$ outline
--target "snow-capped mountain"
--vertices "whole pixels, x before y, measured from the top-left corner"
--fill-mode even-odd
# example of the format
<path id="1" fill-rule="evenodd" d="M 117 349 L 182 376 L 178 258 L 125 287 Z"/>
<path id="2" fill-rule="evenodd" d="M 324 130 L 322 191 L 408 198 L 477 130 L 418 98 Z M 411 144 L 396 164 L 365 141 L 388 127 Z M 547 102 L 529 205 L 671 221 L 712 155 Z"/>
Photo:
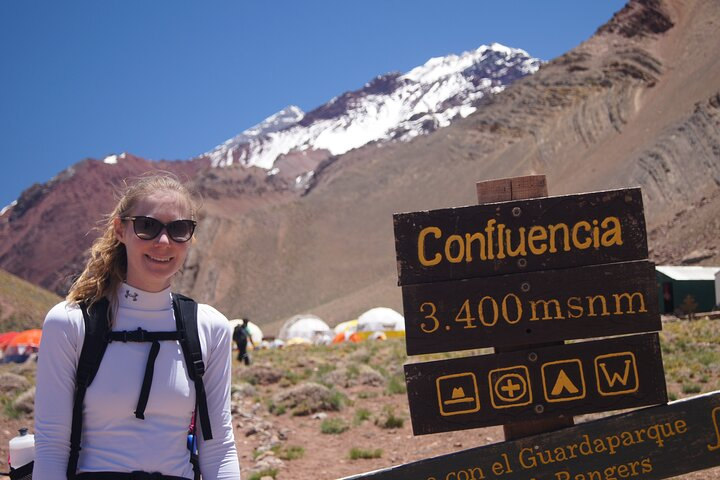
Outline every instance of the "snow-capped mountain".
<path id="1" fill-rule="evenodd" d="M 403 142 L 448 125 L 454 119 L 466 116 L 477 109 L 484 96 L 501 91 L 514 80 L 537 71 L 541 62 L 523 51 L 492 44 L 471 52 L 432 59 L 404 74 L 394 73 L 379 76 L 358 90 L 344 93 L 308 113 L 295 106 L 289 106 L 205 154 L 189 160 L 175 161 L 150 161 L 128 153 L 110 154 L 101 159 L 86 159 L 69 167 L 45 184 L 36 184 L 25 190 L 15 203 L 0 211 L 0 267 L 58 292 L 65 292 L 74 273 L 83 267 L 84 253 L 91 243 L 89 219 L 100 217 L 112 208 L 112 187 L 129 178 L 157 169 L 173 172 L 181 177 L 190 179 L 208 203 L 219 202 L 219 211 L 232 211 L 233 215 L 308 194 L 322 177 L 321 173 L 344 153 L 371 143 Z M 59 219 L 51 236 L 45 220 L 50 217 Z M 73 213 L 80 201 L 87 198 L 82 217 Z M 72 246 L 71 260 L 66 259 L 68 246 Z M 233 165 L 258 168 L 220 168 Z"/>
<path id="2" fill-rule="evenodd" d="M 278 158 L 291 152 L 312 151 L 324 151 L 336 156 L 375 141 L 404 141 L 449 125 L 453 119 L 466 116 L 476 111 L 479 100 L 487 95 L 500 92 L 516 79 L 536 72 L 542 62 L 529 56 L 527 52 L 495 43 L 463 54 L 434 58 L 402 75 L 395 73 L 379 76 L 358 90 L 343 94 L 305 115 L 297 106 L 290 106 L 207 153 L 213 166 L 220 167 L 238 164 L 271 170 Z"/>

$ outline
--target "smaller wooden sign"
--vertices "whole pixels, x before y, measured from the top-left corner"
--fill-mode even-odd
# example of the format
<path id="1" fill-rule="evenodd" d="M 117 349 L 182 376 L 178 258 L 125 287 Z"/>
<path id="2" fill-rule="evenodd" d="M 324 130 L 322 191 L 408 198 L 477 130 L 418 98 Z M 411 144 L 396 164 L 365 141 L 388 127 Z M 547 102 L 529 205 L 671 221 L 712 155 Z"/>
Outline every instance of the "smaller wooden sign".
<path id="1" fill-rule="evenodd" d="M 560 270 L 555 270 L 407 286 L 402 287 L 408 355 L 412 355 L 488 347 L 498 347 L 617 335 L 661 330 L 654 264 L 646 261 L 638 261 Z"/>
<path id="2" fill-rule="evenodd" d="M 408 364 L 404 366 L 414 435 L 457 430 L 565 415 L 571 415 L 644 406 L 667 402 L 667 396 L 658 335 L 654 333 L 540 348 L 529 350 Z"/>
<path id="3" fill-rule="evenodd" d="M 393 215 L 399 283 L 403 285 L 589 265 L 646 259 L 648 253 L 641 193 L 639 188 L 493 203 L 481 205 Z"/>
<path id="4" fill-rule="evenodd" d="M 655 480 L 671 477 L 720 465 L 720 391 L 701 396 L 605 418 L 557 431 L 465 450 L 376 471 L 347 477 L 343 480 L 393 480 L 402 479 L 425 480 L 551 480 L 634 479 Z"/>

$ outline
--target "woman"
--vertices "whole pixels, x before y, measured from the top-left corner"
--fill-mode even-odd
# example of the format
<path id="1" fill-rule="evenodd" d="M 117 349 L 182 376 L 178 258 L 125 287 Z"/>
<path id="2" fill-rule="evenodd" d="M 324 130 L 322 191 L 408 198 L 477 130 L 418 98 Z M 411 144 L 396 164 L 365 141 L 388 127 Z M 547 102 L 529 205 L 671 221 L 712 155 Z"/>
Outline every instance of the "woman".
<path id="1" fill-rule="evenodd" d="M 133 330 L 166 331 L 176 330 L 170 290 L 171 280 L 184 264 L 195 228 L 196 201 L 186 187 L 169 175 L 144 177 L 126 189 L 105 225 L 103 235 L 94 242 L 87 265 L 71 288 L 66 300 L 52 308 L 45 319 L 38 363 L 35 414 L 36 456 L 33 477 L 44 480 L 66 479 L 76 370 L 84 338 L 84 323 L 80 303 L 90 307 L 105 297 L 109 300 L 109 321 L 113 331 Z M 149 344 L 113 341 L 108 344 L 97 374 L 87 390 L 84 402 L 81 446 L 77 470 L 79 478 L 144 478 L 131 472 L 159 473 L 170 478 L 194 478 L 186 442 L 188 429 L 195 412 L 195 388 L 188 376 L 182 350 L 176 341 L 163 341 L 155 359 L 154 372 L 143 419 L 137 418 L 134 412 L 148 361 Z M 197 321 L 205 372 L 203 376 L 213 439 L 205 440 L 198 434 L 200 470 L 205 480 L 240 478 L 230 410 L 231 330 L 227 319 L 211 306 L 198 306 Z M 123 476 L 97 472 L 121 472 Z"/>

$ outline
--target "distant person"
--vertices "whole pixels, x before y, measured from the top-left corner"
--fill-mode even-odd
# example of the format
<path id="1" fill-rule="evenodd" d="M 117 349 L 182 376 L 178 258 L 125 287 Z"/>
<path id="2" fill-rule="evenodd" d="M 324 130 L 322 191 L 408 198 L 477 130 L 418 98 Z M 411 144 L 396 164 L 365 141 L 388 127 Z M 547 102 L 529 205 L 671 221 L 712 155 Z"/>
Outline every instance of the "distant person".
<path id="1" fill-rule="evenodd" d="M 37 373 L 35 408 L 35 430 L 36 454 L 33 477 L 41 480 L 88 479 L 194 479 L 197 473 L 190 462 L 188 430 L 191 423 L 211 432 L 210 440 L 198 431 L 199 470 L 205 480 L 241 478 L 230 411 L 231 331 L 227 319 L 211 306 L 200 304 L 190 317 L 196 318 L 201 357 L 193 360 L 193 372 L 203 369 L 204 397 L 190 378 L 184 355 L 188 336 L 177 327 L 173 304 L 179 300 L 170 290 L 171 280 L 183 265 L 192 241 L 197 219 L 197 200 L 186 187 L 173 176 L 163 174 L 143 177 L 126 187 L 113 211 L 105 220 L 102 234 L 92 245 L 84 271 L 71 287 L 66 300 L 52 308 L 45 319 Z M 81 409 L 82 424 L 79 457 L 69 462 L 71 429 L 76 388 L 76 369 L 86 336 L 82 307 L 89 311 L 109 304 L 104 311 L 113 334 L 136 339 L 128 341 L 112 339 L 107 345 L 96 376 L 88 388 Z M 158 338 L 170 333 L 186 340 Z M 202 398 L 206 399 L 207 407 L 199 406 Z"/>
<path id="2" fill-rule="evenodd" d="M 246 365 L 250 365 L 251 359 L 247 350 L 247 345 L 249 341 L 253 346 L 255 346 L 248 328 L 248 320 L 244 319 L 240 319 L 240 323 L 235 328 L 233 334 L 233 339 L 236 344 L 238 352 L 238 360 L 242 362 Z"/>

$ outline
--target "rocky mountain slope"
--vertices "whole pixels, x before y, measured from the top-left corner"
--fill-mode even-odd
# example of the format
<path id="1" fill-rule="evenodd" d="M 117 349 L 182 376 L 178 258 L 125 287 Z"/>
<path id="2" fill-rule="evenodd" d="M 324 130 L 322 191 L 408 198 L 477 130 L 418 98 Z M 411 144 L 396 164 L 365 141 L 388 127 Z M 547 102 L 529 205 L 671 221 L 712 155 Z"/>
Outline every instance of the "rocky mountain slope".
<path id="1" fill-rule="evenodd" d="M 194 181 L 209 203 L 209 215 L 234 216 L 262 205 L 280 203 L 306 193 L 316 184 L 316 176 L 339 155 L 369 143 L 403 142 L 427 134 L 475 111 L 477 103 L 486 96 L 498 93 L 515 80 L 535 72 L 541 62 L 523 51 L 494 44 L 461 54 L 435 58 L 403 75 L 395 73 L 378 77 L 357 91 L 347 92 L 306 114 L 296 107 L 290 106 L 194 160 L 173 162 L 150 162 L 129 154 L 111 155 L 101 161 L 88 159 L 70 167 L 44 185 L 35 185 L 26 190 L 17 201 L 0 212 L 0 266 L 44 287 L 63 293 L 82 264 L 82 253 L 90 244 L 96 232 L 87 233 L 93 226 L 91 222 L 112 207 L 113 187 L 125 178 L 155 169 L 172 171 Z"/>
<path id="2" fill-rule="evenodd" d="M 159 169 L 173 172 L 183 178 L 192 178 L 202 169 L 208 166 L 207 160 L 201 159 L 184 162 L 151 162 L 129 154 L 109 156 L 102 161 L 86 159 L 66 169 L 46 184 L 36 184 L 24 191 L 14 205 L 6 209 L 0 217 L 0 268 L 19 276 L 35 284 L 62 294 L 71 283 L 73 276 L 79 274 L 84 263 L 85 252 L 98 234 L 94 229 L 103 215 L 108 213 L 114 205 L 114 195 L 124 179 L 154 169 Z"/>
<path id="3" fill-rule="evenodd" d="M 46 313 L 50 308 L 61 300 L 59 296 L 4 271 L 0 270 L 0 333 L 11 331 L 20 331 L 32 328 L 40 328 Z"/>
<path id="4" fill-rule="evenodd" d="M 317 186 L 303 198 L 284 206 L 269 205 L 235 218 L 213 217 L 215 243 L 232 241 L 232 248 L 212 248 L 209 255 L 198 249 L 192 261 L 201 274 L 184 286 L 227 307 L 233 315 L 245 314 L 264 323 L 276 323 L 296 312 L 311 311 L 332 323 L 349 318 L 372 306 L 384 305 L 400 309 L 400 293 L 397 285 L 391 213 L 475 204 L 475 181 L 534 173 L 547 174 L 550 195 L 635 186 L 642 186 L 653 259 L 658 263 L 677 263 L 697 249 L 710 252 L 703 264 L 719 264 L 720 115 L 716 77 L 720 72 L 719 38 L 714 27 L 720 19 L 720 4 L 710 1 L 667 1 L 633 1 L 585 43 L 486 101 L 476 113 L 444 129 L 406 144 L 370 145 L 341 155 L 317 176 Z"/>
<path id="5" fill-rule="evenodd" d="M 233 158 L 233 163 L 225 168 L 199 169 L 194 180 L 206 198 L 196 244 L 176 287 L 202 300 L 214 303 L 231 317 L 245 315 L 271 330 L 292 314 L 311 311 L 332 324 L 348 319 L 373 306 L 383 305 L 400 309 L 400 292 L 397 286 L 391 213 L 475 204 L 475 181 L 534 173 L 546 174 L 551 195 L 636 186 L 643 188 L 652 259 L 658 263 L 701 262 L 705 264 L 720 264 L 720 188 L 720 44 L 715 28 L 720 20 L 720 4 L 713 0 L 632 0 L 589 40 L 497 94 L 472 100 L 475 112 L 433 132 L 398 141 L 377 141 L 339 153 L 313 139 L 297 143 L 273 164 L 277 171 L 242 166 L 244 152 L 252 150 L 253 140 L 232 141 L 197 162 Z M 40 250 L 52 251 L 47 231 L 19 230 L 43 245 L 6 241 L 15 237 L 5 222 L 0 225 L 0 266 L 44 285 L 60 285 L 49 278 L 63 269 L 29 261 Z M 266 133 L 264 139 L 280 138 L 310 116 L 298 113 L 280 130 Z M 49 202 L 44 218 L 67 218 L 67 212 L 53 214 Z M 337 98 L 349 106 L 360 93 Z M 63 254 L 78 251 L 74 245 L 64 244 Z M 309 119 L 320 122 L 324 112 L 317 112 Z M 82 194 L 70 201 L 83 205 Z"/>
<path id="6" fill-rule="evenodd" d="M 537 71 L 541 61 L 531 57 L 524 51 L 494 44 L 461 54 L 435 58 L 403 75 L 396 73 L 381 75 L 368 83 L 360 90 L 344 93 L 306 115 L 296 106 L 289 107 L 244 132 L 208 153 L 214 166 L 228 166 L 238 162 L 244 166 L 257 166 L 271 170 L 278 158 L 291 152 L 325 152 L 325 156 L 340 155 L 371 142 L 393 140 L 408 140 L 446 126 L 456 117 L 465 117 L 475 111 L 479 102 L 488 95 L 498 93 L 514 81 Z"/>

